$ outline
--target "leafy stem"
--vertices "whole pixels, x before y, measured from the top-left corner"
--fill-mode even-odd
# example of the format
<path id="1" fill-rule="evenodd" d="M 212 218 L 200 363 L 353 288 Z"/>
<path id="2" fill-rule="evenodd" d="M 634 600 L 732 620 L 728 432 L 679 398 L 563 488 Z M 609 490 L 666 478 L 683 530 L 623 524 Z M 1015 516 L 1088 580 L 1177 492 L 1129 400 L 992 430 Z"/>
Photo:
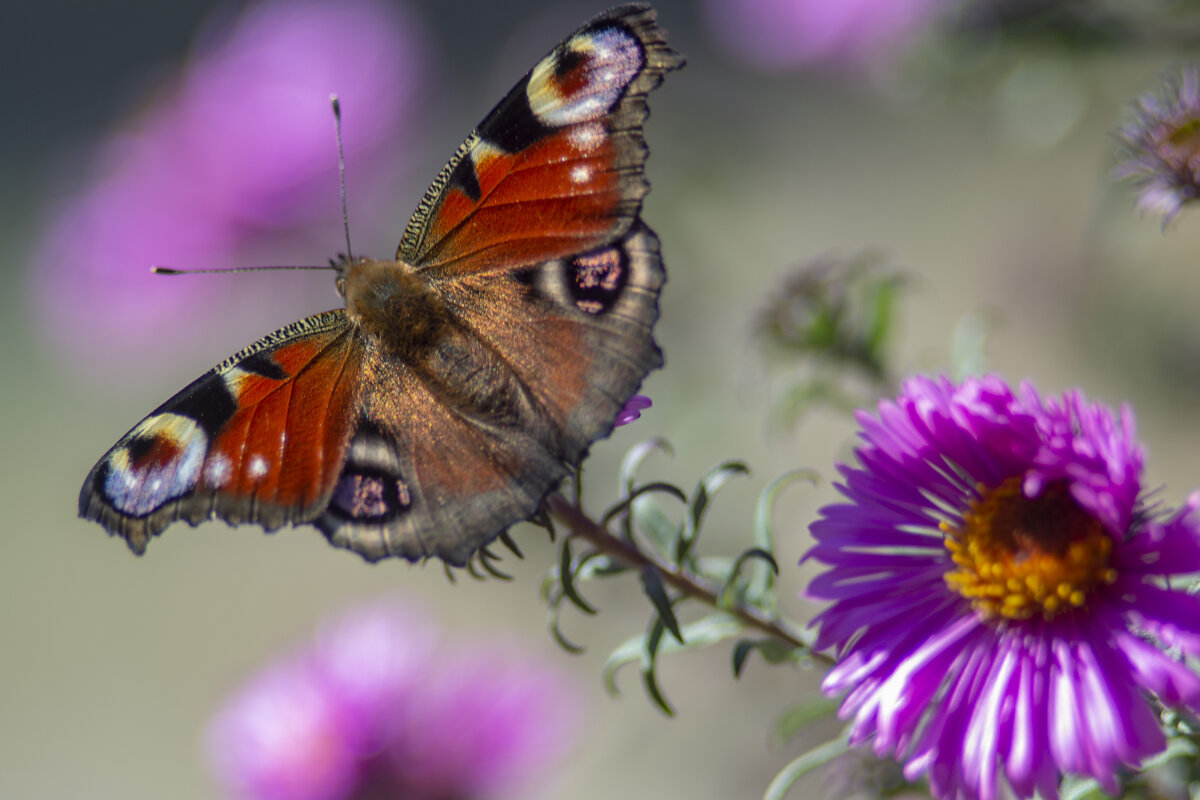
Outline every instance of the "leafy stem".
<path id="1" fill-rule="evenodd" d="M 831 657 L 811 651 L 812 641 L 785 621 L 760 609 L 731 600 L 720 585 L 689 570 L 684 566 L 672 564 L 639 548 L 636 544 L 613 534 L 590 518 L 580 507 L 559 494 L 553 494 L 546 500 L 546 507 L 552 516 L 560 522 L 575 536 L 586 541 L 602 553 L 636 570 L 651 567 L 659 573 L 663 580 L 687 596 L 701 601 L 740 620 L 744 625 L 762 632 L 773 638 L 806 652 L 812 660 L 826 666 L 834 664 Z"/>

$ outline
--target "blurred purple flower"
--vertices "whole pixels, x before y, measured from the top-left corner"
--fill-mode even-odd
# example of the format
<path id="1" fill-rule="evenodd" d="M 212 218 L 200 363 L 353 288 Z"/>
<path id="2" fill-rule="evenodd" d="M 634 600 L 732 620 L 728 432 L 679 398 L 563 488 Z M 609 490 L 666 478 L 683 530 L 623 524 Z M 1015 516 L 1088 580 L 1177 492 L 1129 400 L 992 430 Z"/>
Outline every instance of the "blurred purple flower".
<path id="1" fill-rule="evenodd" d="M 615 421 L 615 427 L 618 427 L 629 424 L 640 418 L 641 412 L 651 407 L 652 403 L 651 398 L 640 395 L 634 395 L 624 406 Z"/>
<path id="2" fill-rule="evenodd" d="M 64 201 L 49 220 L 34 258 L 33 289 L 40 318 L 52 342 L 76 357 L 83 366 L 137 375 L 146 349 L 172 350 L 203 339 L 218 299 L 224 315 L 240 309 L 230 282 L 219 278 L 173 279 L 149 274 L 150 265 L 231 266 L 271 251 L 273 263 L 320 263 L 338 243 L 340 213 L 330 93 L 340 94 L 345 115 L 344 141 L 352 194 L 382 196 L 402 148 L 405 117 L 413 115 L 421 74 L 423 35 L 416 19 L 401 5 L 373 0 L 270 0 L 248 7 L 232 27 L 205 38 L 181 76 L 147 102 L 146 110 L 97 151 L 89 184 Z M 381 203 L 352 204 L 356 227 L 374 227 L 371 212 Z M 281 302 L 296 302 L 295 287 L 283 290 Z M 319 221 L 321 236 L 308 232 Z"/>
<path id="3" fill-rule="evenodd" d="M 835 648 L 840 660 L 823 682 L 828 694 L 847 693 L 840 713 L 853 718 L 851 740 L 904 760 L 909 780 L 927 774 L 936 798 L 996 798 L 1006 781 L 1017 797 L 1056 797 L 1061 773 L 1092 776 L 1111 795 L 1118 789 L 1116 774 L 1164 748 L 1155 701 L 1200 711 L 1200 679 L 1178 656 L 1200 656 L 1200 598 L 1170 587 L 1169 578 L 1200 571 L 1200 493 L 1173 515 L 1152 514 L 1139 505 L 1143 452 L 1135 439 L 1133 412 L 1089 404 L 1078 391 L 1043 400 L 1028 383 L 1015 392 L 996 377 L 952 383 L 947 380 L 911 379 L 895 401 L 880 403 L 877 417 L 861 411 L 860 467 L 841 467 L 845 482 L 837 488 L 850 502 L 827 506 L 810 529 L 816 543 L 806 556 L 831 567 L 811 581 L 806 595 L 832 604 L 813 620 L 820 628 L 816 648 Z"/>
<path id="4" fill-rule="evenodd" d="M 1164 226 L 1172 221 L 1187 203 L 1200 196 L 1200 66 L 1190 65 L 1167 77 L 1160 88 L 1139 98 L 1133 120 L 1117 131 L 1120 147 L 1114 174 L 1117 178 L 1129 179 L 1140 191 L 1136 204 L 1140 212 L 1161 215 Z"/>
<path id="5" fill-rule="evenodd" d="M 520 796 L 546 777 L 549 768 L 569 748 L 576 725 L 579 701 L 561 674 L 500 644 L 444 643 L 427 617 L 396 601 L 352 612 L 321 633 L 315 645 L 267 669 L 247 685 L 215 719 L 207 736 L 217 777 L 233 796 L 250 800 L 452 800 Z"/>
<path id="6" fill-rule="evenodd" d="M 947 3 L 943 0 L 705 0 L 706 14 L 710 29 L 726 47 L 749 64 L 768 70 L 782 70 L 811 65 L 824 65 L 845 68 L 860 68 L 892 58 L 930 25 L 936 15 Z"/>

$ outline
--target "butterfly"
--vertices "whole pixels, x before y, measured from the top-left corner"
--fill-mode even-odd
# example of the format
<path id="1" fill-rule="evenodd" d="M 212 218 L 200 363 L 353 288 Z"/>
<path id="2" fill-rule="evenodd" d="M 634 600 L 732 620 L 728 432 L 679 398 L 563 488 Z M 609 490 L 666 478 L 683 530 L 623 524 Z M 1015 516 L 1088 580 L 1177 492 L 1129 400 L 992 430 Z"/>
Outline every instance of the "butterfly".
<path id="1" fill-rule="evenodd" d="M 537 63 L 466 138 L 427 190 L 403 233 L 394 261 L 343 257 L 333 267 L 345 307 L 302 319 L 256 341 L 189 384 L 128 431 L 94 466 L 81 488 L 78 513 L 124 539 L 136 554 L 175 519 L 195 525 L 217 517 L 232 525 L 256 523 L 269 532 L 287 525 L 314 524 L 335 546 L 348 548 L 373 561 L 394 555 L 415 561 L 435 556 L 458 566 L 516 522 L 535 516 L 547 494 L 583 459 L 591 443 L 611 433 L 616 416 L 663 357 L 652 336 L 664 274 L 657 237 L 640 218 L 647 150 L 642 134 L 647 94 L 684 61 L 667 43 L 649 5 L 614 7 L 582 26 Z"/>

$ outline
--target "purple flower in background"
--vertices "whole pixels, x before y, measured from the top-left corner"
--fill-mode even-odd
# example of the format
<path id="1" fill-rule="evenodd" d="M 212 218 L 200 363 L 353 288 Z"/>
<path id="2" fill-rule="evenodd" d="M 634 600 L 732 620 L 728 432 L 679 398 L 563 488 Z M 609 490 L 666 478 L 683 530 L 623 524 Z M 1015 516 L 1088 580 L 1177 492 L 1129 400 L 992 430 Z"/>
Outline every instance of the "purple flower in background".
<path id="1" fill-rule="evenodd" d="M 1200 67 L 1191 65 L 1166 78 L 1162 87 L 1139 98 L 1133 120 L 1116 131 L 1121 144 L 1114 173 L 1116 177 L 1130 180 L 1140 191 L 1136 204 L 1140 212 L 1161 215 L 1164 225 L 1172 221 L 1186 203 L 1200 197 Z"/>
<path id="2" fill-rule="evenodd" d="M 651 407 L 652 403 L 651 398 L 640 395 L 634 395 L 624 406 L 615 421 L 615 426 L 618 427 L 629 424 L 640 418 L 641 412 Z"/>
<path id="3" fill-rule="evenodd" d="M 710 29 L 732 52 L 746 62 L 763 69 L 780 70 L 819 64 L 847 68 L 857 68 L 888 60 L 925 30 L 945 4 L 944 0 L 753 0 L 704 0 Z"/>
<path id="4" fill-rule="evenodd" d="M 262 293 L 240 300 L 234 289 L 245 289 L 251 278 L 166 278 L 149 274 L 151 265 L 212 267 L 264 263 L 321 263 L 340 244 L 340 212 L 330 93 L 340 94 L 345 117 L 344 138 L 353 219 L 359 229 L 379 225 L 370 212 L 385 213 L 392 227 L 400 224 L 385 203 L 352 201 L 386 196 L 402 147 L 405 118 L 414 112 L 421 72 L 423 34 L 415 18 L 401 5 L 374 0 L 271 0 L 247 7 L 233 26 L 206 37 L 178 78 L 148 101 L 144 112 L 99 149 L 93 160 L 91 181 L 53 212 L 34 258 L 33 287 L 39 317 L 51 342 L 77 358 L 81 366 L 126 375 L 141 372 L 140 356 L 151 350 L 171 352 L 208 338 L 214 306 L 220 301 L 222 315 L 262 313 Z M 301 309 L 300 282 L 275 279 L 274 300 Z M 327 283 L 321 295 L 332 297 Z"/>
<path id="5" fill-rule="evenodd" d="M 860 411 L 859 467 L 841 467 L 846 502 L 826 507 L 810 529 L 817 544 L 805 556 L 830 566 L 808 586 L 807 596 L 832 603 L 813 622 L 820 627 L 816 647 L 835 648 L 840 659 L 823 684 L 829 694 L 846 693 L 841 714 L 853 718 L 852 740 L 903 760 L 910 780 L 927 773 L 935 797 L 994 799 L 1005 781 L 1018 797 L 1055 797 L 1062 772 L 1091 776 L 1110 794 L 1118 789 L 1115 774 L 1165 747 L 1152 699 L 1200 710 L 1200 678 L 1166 647 L 1189 656 L 1200 655 L 1200 598 L 1169 587 L 1163 579 L 1200 570 L 1200 494 L 1176 513 L 1153 515 L 1139 505 L 1143 457 L 1128 408 L 1118 415 L 1072 391 L 1059 398 L 1041 398 L 1028 383 L 1015 391 L 991 376 L 954 385 L 949 380 L 910 379 L 897 400 L 880 403 L 877 416 Z"/>
<path id="6" fill-rule="evenodd" d="M 459 800 L 519 796 L 545 780 L 549 767 L 565 753 L 573 737 L 579 703 L 562 675 L 504 645 L 444 642 L 428 619 L 409 607 L 394 601 L 350 613 L 322 632 L 314 645 L 273 666 L 251 681 L 213 721 L 208 738 L 216 775 L 232 796 L 249 800 Z"/>

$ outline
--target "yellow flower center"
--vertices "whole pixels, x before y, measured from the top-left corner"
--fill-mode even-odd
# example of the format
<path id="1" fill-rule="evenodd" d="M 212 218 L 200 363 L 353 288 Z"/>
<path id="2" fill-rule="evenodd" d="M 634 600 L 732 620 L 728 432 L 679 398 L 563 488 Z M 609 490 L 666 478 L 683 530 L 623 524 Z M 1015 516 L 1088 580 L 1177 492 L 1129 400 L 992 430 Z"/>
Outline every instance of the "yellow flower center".
<path id="1" fill-rule="evenodd" d="M 1194 172 L 1200 164 L 1200 119 L 1192 118 L 1163 124 L 1150 134 L 1154 150 L 1173 170 Z"/>
<path id="2" fill-rule="evenodd" d="M 1113 543 L 1100 521 L 1083 510 L 1071 496 L 1066 483 L 1049 484 L 1036 499 L 1024 496 L 1021 477 L 1013 477 L 994 488 L 978 486 L 979 498 L 972 501 L 960 528 L 943 521 L 940 527 L 946 535 L 944 543 L 958 568 L 945 574 L 948 586 L 990 617 L 1026 620 L 1039 614 L 1047 621 L 1066 611 L 1083 606 L 1092 591 L 1115 582 L 1118 573 L 1109 564 Z"/>

